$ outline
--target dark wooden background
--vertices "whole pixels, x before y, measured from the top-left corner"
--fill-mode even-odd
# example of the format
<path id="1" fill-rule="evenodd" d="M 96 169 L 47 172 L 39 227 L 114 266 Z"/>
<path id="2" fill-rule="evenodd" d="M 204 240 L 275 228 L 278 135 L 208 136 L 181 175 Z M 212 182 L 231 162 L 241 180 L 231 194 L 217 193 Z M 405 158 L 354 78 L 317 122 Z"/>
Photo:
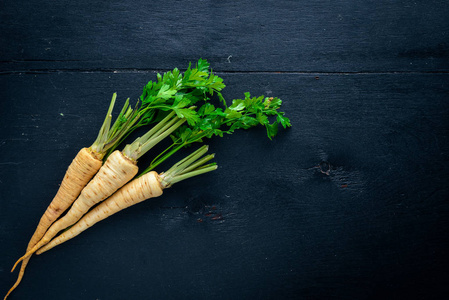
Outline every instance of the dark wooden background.
<path id="1" fill-rule="evenodd" d="M 260 128 L 209 141 L 220 168 L 214 173 L 175 185 L 160 198 L 137 205 L 101 223 L 66 244 L 31 260 L 24 279 L 10 299 L 443 299 L 449 292 L 449 187 L 449 6 L 446 0 L 422 1 L 345 0 L 327 1 L 19 1 L 0 1 L 0 292 L 5 294 L 18 275 L 8 273 L 13 263 L 23 253 L 39 219 L 55 193 L 65 170 L 79 148 L 93 143 L 112 93 L 117 91 L 120 100 L 138 97 L 145 82 L 155 79 L 156 73 L 178 67 L 184 70 L 189 62 L 205 57 L 228 85 L 223 94 L 227 99 L 240 98 L 246 90 L 255 95 L 278 96 L 284 100 L 283 109 L 294 125 L 270 142 Z"/>

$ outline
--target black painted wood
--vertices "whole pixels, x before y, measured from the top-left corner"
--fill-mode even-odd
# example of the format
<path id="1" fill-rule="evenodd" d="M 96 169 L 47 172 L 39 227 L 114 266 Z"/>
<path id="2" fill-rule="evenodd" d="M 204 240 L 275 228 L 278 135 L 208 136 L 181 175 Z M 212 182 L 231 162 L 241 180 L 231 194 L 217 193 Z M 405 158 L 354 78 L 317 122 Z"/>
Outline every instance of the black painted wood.
<path id="1" fill-rule="evenodd" d="M 66 168 L 79 148 L 93 143 L 112 93 L 117 91 L 120 100 L 139 97 L 142 85 L 155 77 L 155 71 L 180 67 L 200 57 L 208 58 L 227 85 L 224 94 L 228 100 L 242 96 L 244 92 L 280 97 L 294 126 L 270 142 L 260 128 L 209 141 L 220 167 L 215 173 L 183 182 L 169 190 L 162 197 L 132 207 L 100 223 L 73 240 L 31 260 L 25 278 L 10 299 L 322 299 L 444 299 L 448 292 L 449 244 L 448 229 L 449 94 L 448 9 L 445 1 L 346 1 L 178 2 L 150 1 L 90 3 L 78 2 L 2 1 L 0 12 L 0 249 L 0 292 L 5 293 L 17 278 L 8 270 L 25 249 L 38 221 L 56 191 Z M 177 158 L 161 166 L 160 172 Z"/>
<path id="2" fill-rule="evenodd" d="M 312 1 L 213 1 L 113 1 L 102 2 L 82 1 L 9 1 L 2 1 L 0 13 L 0 31 L 6 33 L 0 36 L 2 51 L 0 69 L 10 71 L 37 69 L 79 69 L 88 70 L 111 69 L 172 69 L 173 65 L 180 66 L 201 56 L 209 58 L 217 70 L 242 71 L 367 72 L 402 71 L 449 71 L 448 54 L 449 7 L 446 0 L 418 1 L 351 1 L 347 0 L 331 1 L 326 0 Z"/>
<path id="3" fill-rule="evenodd" d="M 32 260 L 22 285 L 13 297 L 68 299 L 91 298 L 219 298 L 270 298 L 299 296 L 317 298 L 367 298 L 374 293 L 380 297 L 416 293 L 423 295 L 445 288 L 441 274 L 449 265 L 445 254 L 449 241 L 446 234 L 448 209 L 447 164 L 448 153 L 447 116 L 448 75 L 411 74 L 363 75 L 261 75 L 222 74 L 228 86 L 225 96 L 233 98 L 250 89 L 257 94 L 278 95 L 285 99 L 285 108 L 295 125 L 270 143 L 262 129 L 244 132 L 210 142 L 220 167 L 216 173 L 179 184 L 161 198 L 136 206 L 101 223 L 70 242 Z M 75 73 L 3 76 L 1 98 L 11 100 L 2 104 L 7 117 L 1 120 L 2 137 L 1 186 L 1 223 L 3 290 L 16 278 L 8 274 L 8 267 L 25 246 L 41 213 L 54 193 L 67 165 L 79 147 L 91 143 L 101 122 L 100 115 L 110 98 L 99 91 L 118 91 L 120 96 L 139 95 L 133 88 L 155 77 L 153 73 L 85 74 Z"/>

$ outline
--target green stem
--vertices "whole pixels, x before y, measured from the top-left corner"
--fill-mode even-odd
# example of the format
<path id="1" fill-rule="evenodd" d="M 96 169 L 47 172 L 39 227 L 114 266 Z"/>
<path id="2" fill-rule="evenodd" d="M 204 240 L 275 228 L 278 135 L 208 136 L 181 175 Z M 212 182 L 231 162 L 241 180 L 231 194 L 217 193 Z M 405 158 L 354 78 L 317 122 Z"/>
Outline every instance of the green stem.
<path id="1" fill-rule="evenodd" d="M 179 175 L 173 178 L 168 182 L 166 182 L 166 184 L 170 184 L 165 188 L 167 188 L 173 185 L 174 184 L 189 178 L 210 172 L 215 170 L 219 167 L 217 165 L 213 164 L 210 165 L 210 166 L 203 168 L 198 169 L 185 174 Z"/>
<path id="2" fill-rule="evenodd" d="M 91 147 L 92 150 L 97 153 L 101 155 L 98 156 L 102 156 L 101 153 L 103 152 L 103 148 L 105 141 L 106 143 L 108 133 L 110 128 L 110 124 L 112 119 L 112 115 L 111 114 L 114 107 L 117 95 L 118 94 L 114 93 L 104 121 L 101 127 L 98 135 L 97 138 Z"/>
<path id="3" fill-rule="evenodd" d="M 174 143 L 168 147 L 157 156 L 150 164 L 138 177 L 139 177 L 153 170 L 171 156 L 178 151 L 184 147 L 185 145 L 184 143 L 180 144 Z M 165 153 L 168 151 L 176 145 L 178 145 L 177 147 L 170 151 L 171 152 Z M 166 153 L 165 155 L 163 154 Z"/>
<path id="4" fill-rule="evenodd" d="M 173 143 L 154 158 L 150 164 L 152 166 L 159 160 L 165 161 L 164 156 L 168 156 L 167 158 L 172 155 L 172 152 L 175 151 L 176 152 L 177 150 L 175 149 L 166 154 L 169 150 L 173 148 L 177 145 L 179 146 L 176 148 L 181 148 L 185 145 L 181 145 L 179 142 L 175 142 Z M 161 164 L 159 163 L 158 163 L 156 164 Z M 179 138 L 178 141 L 180 140 Z M 162 157 L 163 155 L 164 157 Z"/>
<path id="5" fill-rule="evenodd" d="M 172 125 L 172 124 L 169 125 L 171 126 L 166 129 L 164 127 L 164 131 L 158 132 L 156 136 L 151 138 L 151 139 L 143 144 L 139 154 L 137 158 L 139 158 L 147 152 L 162 140 L 168 136 L 186 121 L 185 119 L 181 119 Z"/>
<path id="6" fill-rule="evenodd" d="M 132 130 L 136 122 L 139 122 L 139 108 L 138 110 L 139 103 L 137 103 L 134 109 L 129 106 L 129 98 L 126 100 L 124 105 L 112 126 L 111 127 L 112 115 L 112 111 L 114 107 L 117 96 L 118 94 L 114 93 L 105 119 L 101 127 L 97 138 L 91 147 L 91 149 L 99 159 L 106 159 L 109 154 L 115 149 Z"/>
<path id="7" fill-rule="evenodd" d="M 126 145 L 123 151 L 123 154 L 131 159 L 136 160 L 138 159 L 152 148 L 162 140 L 169 135 L 186 121 L 186 119 L 180 119 L 173 113 L 171 113 L 162 120 L 155 126 L 144 135 L 136 139 L 133 143 Z"/>
<path id="8" fill-rule="evenodd" d="M 168 115 L 150 130 L 144 135 L 140 138 L 144 141 L 149 140 L 154 137 L 159 135 L 176 122 L 178 118 L 174 117 L 175 113 L 176 112 L 172 112 Z"/>
<path id="9" fill-rule="evenodd" d="M 138 120 L 138 116 L 137 114 L 138 110 L 138 106 L 136 105 L 135 109 L 129 108 L 129 97 L 121 112 L 114 123 L 111 129 L 107 142 L 104 146 L 104 151 L 110 154 L 110 149 L 118 146 L 129 133 L 131 133 L 131 129 Z M 121 124 L 122 118 L 126 120 L 126 122 Z"/>
<path id="10" fill-rule="evenodd" d="M 165 172 L 167 177 L 172 176 L 173 176 L 177 174 L 183 170 L 189 165 L 191 165 L 193 161 L 195 161 L 204 154 L 208 151 L 208 146 L 204 145 L 196 151 L 191 154 L 183 159 L 179 161 L 175 164 L 167 171 Z"/>
<path id="11" fill-rule="evenodd" d="M 211 155 L 206 156 L 199 160 L 195 163 L 191 165 L 184 170 L 184 172 L 188 172 L 193 170 L 203 165 L 208 161 L 214 158 L 215 156 L 215 154 L 211 154 Z"/>
<path id="12" fill-rule="evenodd" d="M 181 160 L 170 168 L 167 172 L 160 174 L 161 184 L 165 189 L 180 181 L 199 175 L 215 170 L 217 167 L 216 163 L 212 163 L 207 165 L 204 165 L 206 162 L 214 158 L 214 154 L 209 155 L 202 157 L 208 150 L 208 146 L 205 145 L 194 152 L 188 156 Z"/>
<path id="13" fill-rule="evenodd" d="M 115 151 L 118 146 L 119 145 L 133 132 L 138 128 L 145 125 L 141 123 L 140 117 L 140 115 L 138 115 L 136 111 L 133 117 L 135 120 L 129 127 L 128 131 L 127 131 L 122 135 L 120 136 L 119 140 L 118 140 L 108 149 L 107 154 L 105 157 L 105 159 L 114 151 Z M 138 119 L 139 121 L 137 124 L 135 124 Z M 149 118 L 146 120 L 151 119 L 153 118 Z M 152 123 L 150 120 L 149 123 Z"/>
<path id="14" fill-rule="evenodd" d="M 159 154 L 150 164 L 139 176 L 141 176 L 153 170 L 159 165 L 169 158 L 171 156 L 184 147 L 201 139 L 207 136 L 208 132 L 206 131 L 202 131 L 204 132 L 194 134 L 192 138 L 192 134 L 191 134 L 186 138 L 184 142 L 181 143 L 177 142 L 181 139 L 179 139 Z M 172 149 L 169 153 L 165 153 L 171 149 Z"/>
<path id="15" fill-rule="evenodd" d="M 123 117 L 129 117 L 130 114 L 132 110 L 129 106 L 129 97 L 125 102 L 125 103 L 122 109 L 117 117 L 117 119 L 121 119 Z M 119 127 L 118 122 L 115 122 L 111 128 L 110 131 L 113 136 L 119 129 Z"/>

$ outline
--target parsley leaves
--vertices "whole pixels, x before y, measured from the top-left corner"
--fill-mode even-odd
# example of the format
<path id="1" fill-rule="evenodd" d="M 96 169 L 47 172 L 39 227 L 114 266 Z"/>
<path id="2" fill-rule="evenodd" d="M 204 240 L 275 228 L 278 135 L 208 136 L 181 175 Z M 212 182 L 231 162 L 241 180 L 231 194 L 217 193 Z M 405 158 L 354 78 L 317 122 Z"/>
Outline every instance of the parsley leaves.
<path id="1" fill-rule="evenodd" d="M 135 127 L 151 123 L 155 119 L 154 109 L 165 111 L 173 110 L 181 118 L 186 118 L 188 123 L 193 125 L 197 121 L 197 117 L 187 107 L 191 106 L 201 100 L 205 101 L 209 100 L 208 96 L 219 92 L 224 88 L 223 79 L 215 75 L 209 70 L 210 64 L 205 59 L 200 59 L 193 69 L 190 63 L 186 71 L 182 74 L 176 67 L 173 71 L 166 72 L 162 75 L 158 73 L 156 82 L 151 81 L 146 84 L 140 97 L 141 105 L 139 112 L 141 120 Z"/>
<path id="2" fill-rule="evenodd" d="M 150 124 L 157 123 L 170 113 L 170 111 L 174 111 L 179 119 L 185 119 L 190 126 L 194 126 L 196 122 L 200 119 L 195 110 L 191 109 L 193 105 L 200 101 L 207 101 L 212 94 L 216 93 L 221 96 L 220 92 L 225 86 L 222 79 L 214 74 L 210 70 L 210 64 L 205 59 L 199 59 L 194 68 L 190 63 L 186 71 L 183 73 L 177 68 L 171 71 L 166 72 L 162 75 L 158 73 L 156 81 L 149 81 L 144 87 L 138 103 L 134 109 L 128 108 L 128 103 L 119 116 L 118 120 L 114 126 L 114 130 L 119 130 L 122 134 L 114 138 L 112 143 L 109 144 L 107 156 L 114 151 L 117 146 L 130 134 L 139 127 Z"/>
<path id="3" fill-rule="evenodd" d="M 244 99 L 237 99 L 233 100 L 231 105 L 227 106 L 225 100 L 222 107 L 216 107 L 212 104 L 207 102 L 198 109 L 197 114 L 198 120 L 193 124 L 185 125 L 178 128 L 171 136 L 173 143 L 151 162 L 150 166 L 142 173 L 144 174 L 152 170 L 158 165 L 182 148 L 196 142 L 203 142 L 205 138 L 210 138 L 214 136 L 218 136 L 223 137 L 224 134 L 231 134 L 238 129 L 248 129 L 255 126 L 260 125 L 264 126 L 267 131 L 267 136 L 271 139 L 277 134 L 278 130 L 279 124 L 284 128 L 291 127 L 290 120 L 284 116 L 284 112 L 279 111 L 282 103 L 281 99 L 274 97 L 267 97 L 261 96 L 252 98 L 249 92 L 247 92 Z M 274 118 L 272 122 L 269 121 Z"/>
<path id="4" fill-rule="evenodd" d="M 161 122 L 167 122 L 168 115 L 171 123 L 180 120 L 175 127 L 166 125 L 170 130 L 162 128 L 156 135 L 148 134 L 144 135 L 145 139 L 139 142 L 150 145 L 146 149 L 153 145 L 153 140 L 157 141 L 170 134 L 173 144 L 157 156 L 143 174 L 151 170 L 183 147 L 196 142 L 202 142 L 207 138 L 229 134 L 239 129 L 248 129 L 259 125 L 265 127 L 269 140 L 277 134 L 279 125 L 286 128 L 291 126 L 290 120 L 279 110 L 282 104 L 281 98 L 273 97 L 252 97 L 248 91 L 243 99 L 234 99 L 229 107 L 221 92 L 225 86 L 223 79 L 213 73 L 210 69 L 210 65 L 205 59 L 199 59 L 194 68 L 190 63 L 185 73 L 176 68 L 163 74 L 157 74 L 156 81 L 149 81 L 144 87 L 138 103 L 134 109 L 130 108 L 127 101 L 115 124 L 113 125 L 112 132 L 121 132 L 113 138 L 114 146 L 110 146 L 109 153 L 134 130 L 145 125 Z M 209 102 L 210 98 L 215 93 L 220 101 L 218 107 Z M 173 114 L 178 119 L 172 119 Z M 141 151 L 138 156 L 147 151 Z M 182 126 L 180 122 L 186 122 Z M 160 124 L 155 126 L 157 129 Z"/>

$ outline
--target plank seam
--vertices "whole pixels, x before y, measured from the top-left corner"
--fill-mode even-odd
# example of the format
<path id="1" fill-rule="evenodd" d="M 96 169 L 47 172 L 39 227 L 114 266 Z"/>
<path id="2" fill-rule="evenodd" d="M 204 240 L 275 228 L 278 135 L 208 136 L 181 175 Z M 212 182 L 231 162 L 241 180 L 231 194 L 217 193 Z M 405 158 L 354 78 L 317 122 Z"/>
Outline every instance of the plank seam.
<path id="1" fill-rule="evenodd" d="M 215 74 L 249 74 L 272 75 L 280 74 L 293 75 L 373 75 L 416 74 L 418 75 L 423 74 L 449 74 L 449 71 L 214 71 Z M 0 75 L 34 74 L 68 73 L 163 73 L 172 70 L 170 69 L 139 69 L 115 68 L 113 69 L 43 69 L 21 70 L 0 71 Z"/>

